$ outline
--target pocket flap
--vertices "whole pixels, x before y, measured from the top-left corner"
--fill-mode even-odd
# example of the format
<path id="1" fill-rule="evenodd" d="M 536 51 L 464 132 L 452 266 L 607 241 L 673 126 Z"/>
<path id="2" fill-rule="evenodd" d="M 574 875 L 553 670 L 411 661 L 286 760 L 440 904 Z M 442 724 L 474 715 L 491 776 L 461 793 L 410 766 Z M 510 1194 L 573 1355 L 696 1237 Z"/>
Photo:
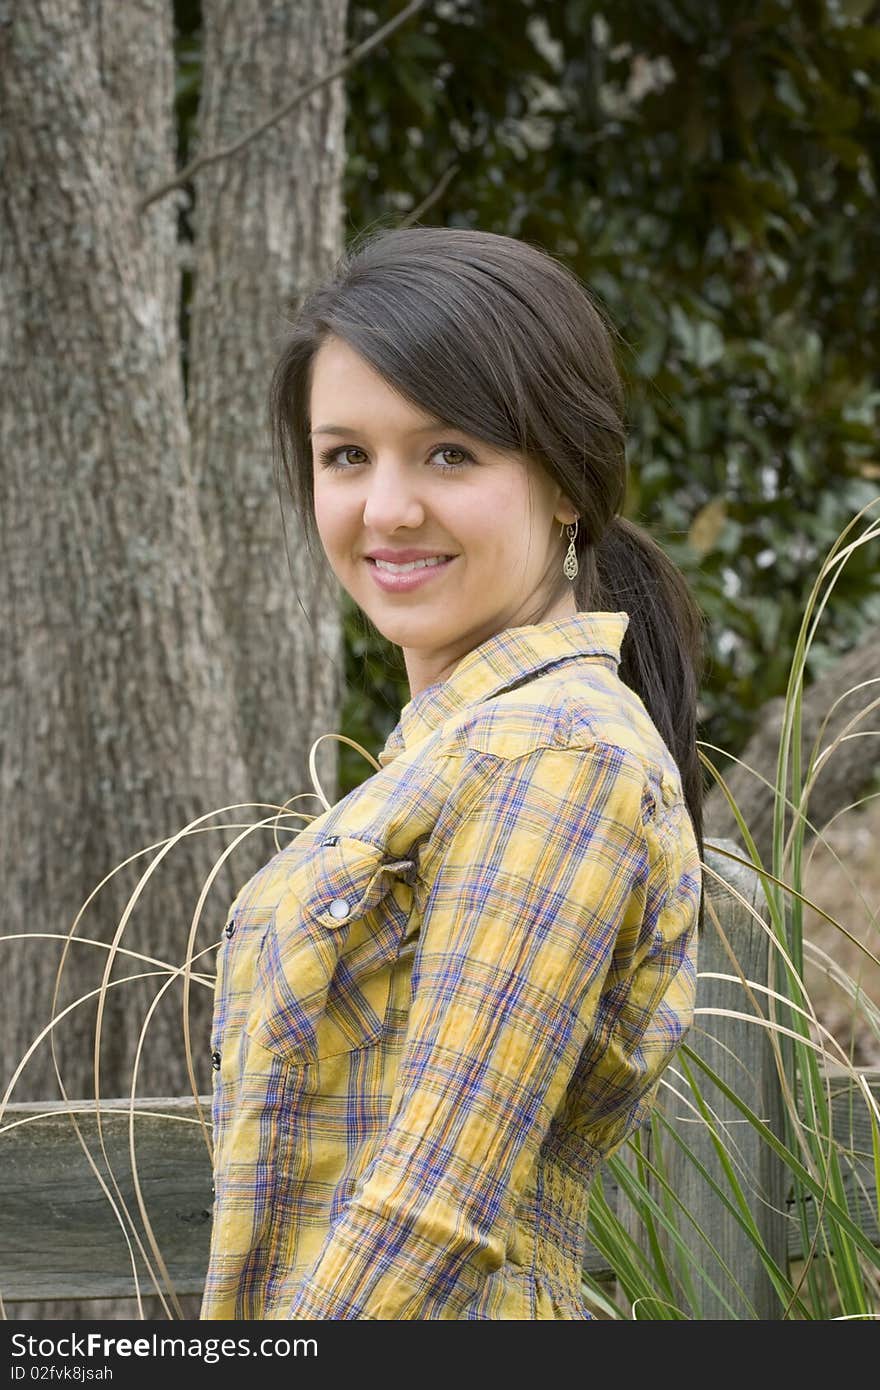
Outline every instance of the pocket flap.
<path id="1" fill-rule="evenodd" d="M 288 884 L 289 891 L 299 900 L 303 912 L 319 925 L 334 931 L 344 931 L 352 920 L 362 916 L 387 894 L 393 877 L 401 878 L 410 883 L 414 882 L 415 864 L 411 859 L 395 860 L 386 857 L 382 848 L 351 836 L 324 836 L 315 843 L 312 851 L 291 877 Z"/>
<path id="2" fill-rule="evenodd" d="M 365 1046 L 381 1034 L 390 987 L 390 972 L 406 932 L 411 896 L 393 892 L 397 880 L 415 882 L 415 864 L 410 860 L 388 860 L 382 847 L 348 836 L 326 836 L 316 841 L 288 879 L 287 889 L 263 942 L 246 1030 L 261 1046 L 287 1060 L 302 1063 Z"/>

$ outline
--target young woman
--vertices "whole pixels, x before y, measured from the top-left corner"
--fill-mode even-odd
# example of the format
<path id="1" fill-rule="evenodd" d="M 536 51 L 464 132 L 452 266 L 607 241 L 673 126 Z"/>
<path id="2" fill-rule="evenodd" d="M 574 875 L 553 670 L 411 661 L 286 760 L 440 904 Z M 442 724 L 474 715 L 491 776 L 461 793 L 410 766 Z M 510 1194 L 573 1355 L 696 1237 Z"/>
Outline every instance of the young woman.
<path id="1" fill-rule="evenodd" d="M 243 888 L 232 908 L 219 955 L 214 1025 L 215 1213 L 203 1319 L 588 1319 L 580 1285 L 590 1182 L 599 1166 L 647 1115 L 664 1069 L 692 1021 L 702 880 L 701 778 L 696 747 L 696 701 L 703 651 L 701 617 L 682 576 L 641 529 L 619 516 L 627 482 L 621 395 L 608 328 L 578 278 L 537 248 L 503 236 L 462 229 L 415 227 L 372 235 L 303 303 L 276 371 L 272 395 L 277 457 L 311 547 L 316 533 L 334 575 L 378 630 L 404 653 L 411 697 L 379 757 L 379 771 L 306 827 Z"/>

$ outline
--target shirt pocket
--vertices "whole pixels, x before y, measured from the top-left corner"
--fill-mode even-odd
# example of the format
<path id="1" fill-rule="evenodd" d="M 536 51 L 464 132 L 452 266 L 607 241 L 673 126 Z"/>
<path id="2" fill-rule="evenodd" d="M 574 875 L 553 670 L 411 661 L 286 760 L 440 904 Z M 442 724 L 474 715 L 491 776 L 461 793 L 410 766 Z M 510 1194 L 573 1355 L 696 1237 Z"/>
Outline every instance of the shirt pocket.
<path id="1" fill-rule="evenodd" d="M 332 835 L 319 838 L 294 870 L 261 945 L 245 1032 L 259 1045 L 290 1064 L 304 1065 L 367 1047 L 382 1037 L 391 995 L 393 971 L 402 946 L 415 929 L 413 888 L 417 868 L 411 859 L 395 859 L 383 848 L 352 836 Z"/>

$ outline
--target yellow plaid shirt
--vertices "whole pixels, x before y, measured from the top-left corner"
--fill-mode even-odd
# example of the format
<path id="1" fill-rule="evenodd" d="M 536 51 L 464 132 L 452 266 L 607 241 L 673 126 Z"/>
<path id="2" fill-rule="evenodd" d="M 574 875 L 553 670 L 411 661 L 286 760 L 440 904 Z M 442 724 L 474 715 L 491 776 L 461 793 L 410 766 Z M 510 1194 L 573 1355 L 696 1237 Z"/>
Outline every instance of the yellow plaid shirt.
<path id="1" fill-rule="evenodd" d="M 640 700 L 618 677 L 627 614 L 586 612 L 567 619 L 504 630 L 467 654 L 450 676 L 411 699 L 379 757 L 380 770 L 308 826 L 245 885 L 233 905 L 219 952 L 213 1029 L 215 1206 L 210 1257 L 201 1316 L 208 1319 L 589 1319 L 580 1290 L 589 1184 L 597 1168 L 646 1116 L 664 1068 L 693 1020 L 701 865 L 677 766 Z"/>

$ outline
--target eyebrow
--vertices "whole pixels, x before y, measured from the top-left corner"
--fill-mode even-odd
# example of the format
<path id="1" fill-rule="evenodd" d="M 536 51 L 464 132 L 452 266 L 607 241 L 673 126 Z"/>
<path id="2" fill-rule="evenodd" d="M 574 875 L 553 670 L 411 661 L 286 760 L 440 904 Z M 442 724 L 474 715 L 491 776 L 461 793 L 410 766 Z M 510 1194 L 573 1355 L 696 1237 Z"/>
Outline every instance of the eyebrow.
<path id="1" fill-rule="evenodd" d="M 309 435 L 324 434 L 338 436 L 343 436 L 357 434 L 361 432 L 357 427 L 331 424 L 327 424 L 313 428 Z M 408 432 L 412 435 L 431 433 L 439 429 L 444 430 L 452 430 L 458 428 L 446 422 L 439 420 L 435 420 L 431 423 Z"/>

